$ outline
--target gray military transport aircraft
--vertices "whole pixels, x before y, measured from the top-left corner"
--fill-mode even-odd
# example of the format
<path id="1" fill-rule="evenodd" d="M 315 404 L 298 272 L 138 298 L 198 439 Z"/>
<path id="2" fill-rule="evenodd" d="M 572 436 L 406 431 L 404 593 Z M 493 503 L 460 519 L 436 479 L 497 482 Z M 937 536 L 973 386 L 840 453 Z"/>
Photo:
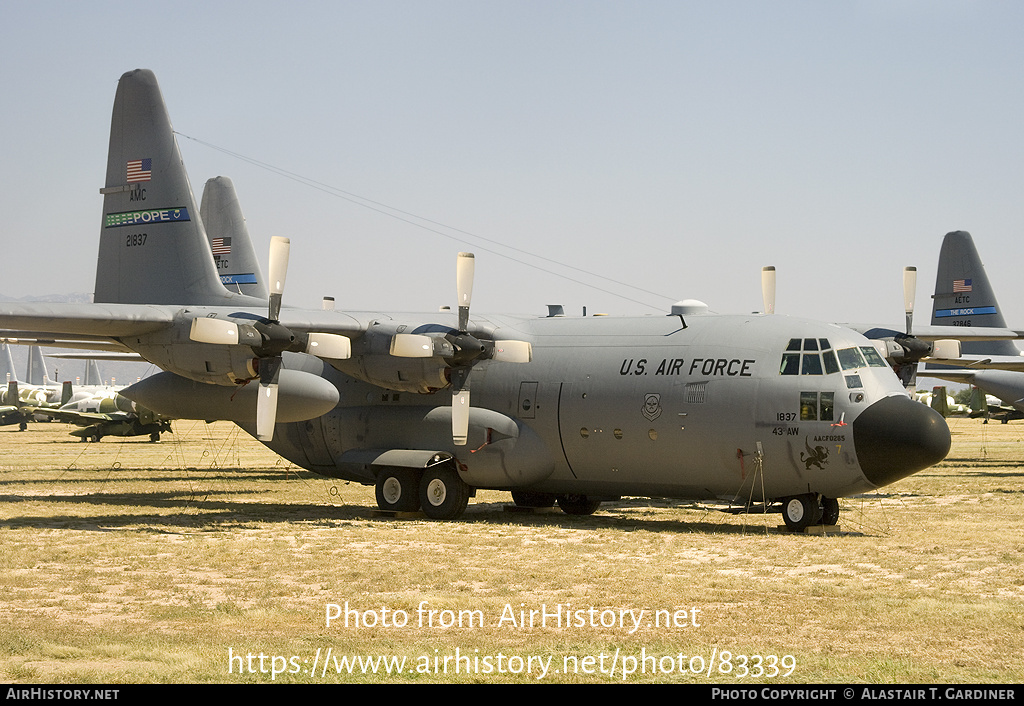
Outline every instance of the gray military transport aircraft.
<path id="1" fill-rule="evenodd" d="M 570 514 L 591 514 L 604 499 L 633 496 L 720 500 L 780 510 L 791 530 L 838 521 L 839 497 L 868 492 L 941 461 L 950 447 L 950 433 L 941 416 L 912 399 L 868 339 L 846 327 L 777 315 L 714 316 L 702 305 L 679 306 L 665 316 L 470 316 L 474 256 L 461 252 L 456 265 L 457 310 L 432 314 L 351 312 L 281 308 L 290 241 L 276 237 L 271 244 L 268 300 L 223 287 L 155 77 L 148 69 L 123 74 L 114 101 L 94 304 L 10 303 L 0 307 L 0 334 L 75 339 L 136 352 L 165 371 L 126 388 L 124 395 L 171 418 L 232 420 L 285 458 L 316 473 L 374 486 L 378 503 L 386 511 L 422 510 L 431 519 L 459 518 L 475 489 L 508 490 L 519 505 L 557 505 Z"/>

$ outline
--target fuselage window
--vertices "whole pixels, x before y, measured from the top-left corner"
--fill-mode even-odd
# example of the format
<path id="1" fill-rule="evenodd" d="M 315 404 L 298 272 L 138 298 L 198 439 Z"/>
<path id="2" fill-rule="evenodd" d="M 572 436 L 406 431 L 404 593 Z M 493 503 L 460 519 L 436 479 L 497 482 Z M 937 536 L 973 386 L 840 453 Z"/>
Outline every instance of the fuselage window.
<path id="1" fill-rule="evenodd" d="M 812 421 L 817 420 L 817 393 L 813 392 L 800 392 L 800 417 L 802 421 Z"/>
<path id="2" fill-rule="evenodd" d="M 834 418 L 834 404 L 835 392 L 820 392 L 820 419 L 823 421 L 832 421 Z"/>

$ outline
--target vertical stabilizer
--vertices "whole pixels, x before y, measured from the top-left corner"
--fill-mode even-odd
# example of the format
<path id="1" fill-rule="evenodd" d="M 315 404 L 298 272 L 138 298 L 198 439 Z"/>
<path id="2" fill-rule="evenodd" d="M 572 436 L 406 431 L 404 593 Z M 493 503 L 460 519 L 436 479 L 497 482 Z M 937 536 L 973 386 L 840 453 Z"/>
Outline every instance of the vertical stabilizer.
<path id="1" fill-rule="evenodd" d="M 88 385 L 99 386 L 103 385 L 103 381 L 99 370 L 97 361 L 93 359 L 88 359 L 86 362 L 86 367 L 83 385 Z"/>
<path id="2" fill-rule="evenodd" d="M 936 281 L 931 323 L 938 326 L 964 326 L 1005 328 L 1006 324 L 992 287 L 985 272 L 983 264 L 970 234 L 964 231 L 948 232 L 941 245 Z M 962 354 L 1018 356 L 1019 351 L 1011 340 L 984 342 L 963 342 Z"/>
<path id="3" fill-rule="evenodd" d="M 48 373 L 41 349 L 38 345 L 30 345 L 27 366 L 27 374 L 25 380 L 28 384 L 41 386 L 50 384 Z"/>
<path id="4" fill-rule="evenodd" d="M 12 381 L 16 381 L 18 378 L 15 371 L 15 366 L 10 346 L 6 341 L 0 344 L 0 359 L 0 385 Z"/>
<path id="5" fill-rule="evenodd" d="M 207 180 L 203 193 L 200 212 L 221 283 L 230 291 L 267 300 L 269 295 L 254 248 L 252 244 L 232 181 L 226 177 L 221 176 Z"/>
<path id="6" fill-rule="evenodd" d="M 94 302 L 210 305 L 240 303 L 221 285 L 165 105 L 155 77 L 151 71 L 139 69 L 125 74 L 120 79 L 113 107 L 105 185 L 101 190 L 104 200 Z"/>

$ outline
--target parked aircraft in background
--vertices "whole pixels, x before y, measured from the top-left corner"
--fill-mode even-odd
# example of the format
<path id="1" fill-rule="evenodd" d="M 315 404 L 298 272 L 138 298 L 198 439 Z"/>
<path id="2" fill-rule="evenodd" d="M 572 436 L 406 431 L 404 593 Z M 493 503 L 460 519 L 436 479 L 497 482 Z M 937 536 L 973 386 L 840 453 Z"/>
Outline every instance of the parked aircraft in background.
<path id="1" fill-rule="evenodd" d="M 122 387 L 104 385 L 95 360 L 87 360 L 85 385 L 73 386 L 69 380 L 59 383 L 51 380 L 40 347 L 30 344 L 26 378 L 30 382 L 19 382 L 18 377 L 12 374 L 14 365 L 8 342 L 0 344 L 0 365 L 12 381 L 5 390 L 0 391 L 0 425 L 18 424 L 21 430 L 26 430 L 28 422 L 56 420 L 82 427 L 70 433 L 86 441 L 98 441 L 105 436 L 129 436 L 148 435 L 151 441 L 159 441 L 161 433 L 171 431 L 170 420 L 135 403 L 119 394 Z"/>
<path id="2" fill-rule="evenodd" d="M 940 251 L 932 313 L 932 325 L 951 325 L 971 330 L 983 327 L 1005 328 L 1005 320 L 971 235 L 963 230 L 946 234 Z M 960 360 L 952 361 L 957 367 L 928 363 L 921 374 L 946 380 L 973 385 L 1018 411 L 1024 412 L 1024 356 L 1012 340 L 965 342 Z"/>
<path id="3" fill-rule="evenodd" d="M 317 473 L 374 486 L 382 510 L 421 510 L 433 519 L 455 519 L 477 488 L 508 490 L 520 505 L 557 504 L 569 514 L 593 513 L 603 500 L 624 495 L 728 500 L 742 507 L 776 507 L 792 530 L 839 520 L 838 498 L 873 490 L 938 462 L 949 452 L 950 436 L 942 416 L 912 400 L 870 341 L 847 327 L 774 315 L 713 316 L 702 303 L 681 304 L 659 317 L 471 316 L 474 257 L 460 252 L 455 266 L 456 311 L 428 314 L 282 309 L 289 241 L 275 237 L 271 245 L 268 299 L 223 286 L 206 230 L 197 209 L 154 75 L 138 69 L 122 76 L 114 103 L 94 304 L 0 304 L 0 327 L 9 334 L 76 338 L 138 353 L 165 371 L 126 388 L 123 394 L 172 418 L 231 419 L 290 461 Z"/>
<path id="4" fill-rule="evenodd" d="M 149 435 L 150 441 L 159 442 L 161 433 L 172 431 L 171 420 L 149 410 L 121 395 L 118 388 L 108 388 L 105 390 L 76 395 L 58 407 L 48 407 L 35 410 L 35 414 L 82 427 L 70 433 L 84 441 L 98 442 L 105 436 L 131 437 Z"/>

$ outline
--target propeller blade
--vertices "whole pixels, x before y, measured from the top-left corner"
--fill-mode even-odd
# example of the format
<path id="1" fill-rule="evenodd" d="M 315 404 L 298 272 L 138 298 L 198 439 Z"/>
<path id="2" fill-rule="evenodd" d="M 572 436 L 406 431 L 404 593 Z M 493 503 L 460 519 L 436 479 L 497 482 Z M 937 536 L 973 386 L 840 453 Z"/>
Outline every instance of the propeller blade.
<path id="1" fill-rule="evenodd" d="M 515 363 L 529 363 L 532 359 L 532 347 L 531 343 L 525 341 L 511 340 L 496 340 L 494 343 L 494 351 L 492 359 L 497 361 Z"/>
<path id="2" fill-rule="evenodd" d="M 915 306 L 917 273 L 917 267 L 905 267 L 903 277 L 904 300 L 905 304 L 906 322 L 906 332 L 909 336 L 912 331 L 912 326 L 913 314 Z"/>
<path id="3" fill-rule="evenodd" d="M 776 268 L 773 266 L 767 266 L 762 268 L 762 284 L 763 306 L 764 313 L 769 314 L 774 314 L 775 310 L 776 286 Z"/>
<path id="4" fill-rule="evenodd" d="M 433 356 L 433 342 L 431 337 L 423 335 L 413 334 L 397 334 L 392 337 L 390 348 L 390 354 L 395 357 L 414 358 L 428 358 Z"/>
<path id="5" fill-rule="evenodd" d="M 351 358 L 351 340 L 347 337 L 335 334 L 314 332 L 307 335 L 306 353 L 322 358 L 335 360 Z"/>
<path id="6" fill-rule="evenodd" d="M 459 330 L 464 332 L 468 330 L 469 310 L 471 303 L 475 266 L 475 256 L 471 253 L 460 252 L 458 255 L 456 276 L 457 282 L 458 309 L 459 321 Z"/>
<path id="7" fill-rule="evenodd" d="M 265 385 L 261 380 L 257 402 L 257 439 L 261 441 L 272 441 L 276 418 L 278 391 L 278 385 L 274 383 Z"/>
<path id="8" fill-rule="evenodd" d="M 260 358 L 260 379 L 256 415 L 257 440 L 268 441 L 272 440 L 276 420 L 278 396 L 278 382 L 282 361 L 281 357 Z"/>
<path id="9" fill-rule="evenodd" d="M 290 252 L 290 238 L 275 236 L 271 238 L 269 261 L 269 281 L 270 303 L 269 320 L 278 321 L 287 272 Z"/>
<path id="10" fill-rule="evenodd" d="M 470 393 L 468 388 L 461 389 L 453 389 L 452 410 L 452 427 L 453 443 L 456 445 L 466 445 L 468 437 L 469 414 L 470 404 Z"/>
<path id="11" fill-rule="evenodd" d="M 202 317 L 193 319 L 189 336 L 191 340 L 204 343 L 228 345 L 234 345 L 239 343 L 239 327 L 234 323 L 213 318 Z"/>
<path id="12" fill-rule="evenodd" d="M 453 444 L 458 445 L 466 445 L 468 438 L 470 395 L 468 380 L 469 368 L 456 367 L 451 369 L 452 401 L 452 428 Z"/>

